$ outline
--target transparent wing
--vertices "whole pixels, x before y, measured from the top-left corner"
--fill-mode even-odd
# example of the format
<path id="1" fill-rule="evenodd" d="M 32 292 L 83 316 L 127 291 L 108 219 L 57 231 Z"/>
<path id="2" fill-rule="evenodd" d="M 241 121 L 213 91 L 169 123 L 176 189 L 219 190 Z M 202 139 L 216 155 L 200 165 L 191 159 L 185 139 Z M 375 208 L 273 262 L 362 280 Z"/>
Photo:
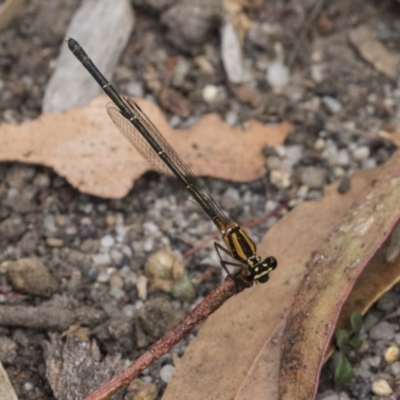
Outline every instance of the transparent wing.
<path id="1" fill-rule="evenodd" d="M 133 145 L 154 170 L 168 177 L 181 196 L 186 198 L 190 198 L 210 216 L 215 215 L 223 223 L 228 224 L 231 222 L 217 205 L 207 190 L 196 177 L 154 125 L 131 98 L 123 97 L 124 101 L 134 116 L 136 117 L 136 121 L 129 121 L 113 103 L 107 103 L 107 112 L 114 123 L 127 140 Z M 144 129 L 145 133 L 140 133 Z"/>

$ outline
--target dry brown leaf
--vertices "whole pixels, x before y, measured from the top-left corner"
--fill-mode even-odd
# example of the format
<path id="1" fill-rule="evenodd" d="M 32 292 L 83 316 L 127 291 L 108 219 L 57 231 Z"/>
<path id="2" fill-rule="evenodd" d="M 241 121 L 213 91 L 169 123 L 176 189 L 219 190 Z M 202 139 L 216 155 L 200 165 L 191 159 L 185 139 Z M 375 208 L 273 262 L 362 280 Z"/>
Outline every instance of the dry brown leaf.
<path id="1" fill-rule="evenodd" d="M 231 399 L 247 399 L 260 398 L 260 393 L 264 394 L 262 398 L 277 399 L 280 352 L 281 330 L 300 284 L 307 270 L 306 266 L 314 253 L 325 246 L 332 231 L 347 214 L 356 199 L 361 200 L 365 199 L 365 192 L 374 183 L 375 189 L 382 186 L 385 181 L 385 174 L 400 170 L 400 160 L 397 152 L 386 165 L 374 171 L 362 171 L 353 178 L 350 191 L 344 195 L 336 193 L 337 183 L 327 189 L 325 197 L 319 201 L 304 203 L 290 213 L 271 229 L 259 245 L 262 255 L 267 253 L 278 257 L 279 265 L 268 284 L 255 287 L 234 298 L 207 320 L 196 339 L 189 346 L 172 379 L 165 392 L 164 399 L 202 399 L 206 398 Z M 303 344 L 314 350 L 313 357 L 317 354 L 323 359 L 323 354 L 316 345 L 310 346 L 306 332 L 297 331 L 297 337 L 286 337 L 282 340 L 287 346 L 290 342 L 294 346 Z M 300 385 L 297 376 L 286 376 L 282 377 L 286 390 L 291 385 Z M 376 230 L 380 242 L 388 233 L 391 223 L 387 222 L 387 227 L 382 231 Z M 303 397 L 292 393 L 283 398 L 294 399 L 312 399 L 312 395 Z M 334 330 L 335 321 L 332 316 L 330 321 L 323 320 L 323 326 L 331 324 Z M 343 294 L 339 299 L 332 295 L 331 301 L 335 304 L 344 300 Z M 304 282 L 312 287 L 316 278 Z M 307 322 L 307 310 L 303 310 L 303 321 Z M 309 370 L 314 378 L 318 375 L 316 371 Z M 310 309 L 310 316 L 317 310 Z M 377 244 L 371 247 L 375 252 Z M 314 389 L 315 384 L 307 383 Z M 371 256 L 366 252 L 365 257 Z M 353 285 L 354 279 L 348 286 Z"/>
<path id="2" fill-rule="evenodd" d="M 105 109 L 107 98 L 102 96 L 93 101 L 89 106 L 68 111 L 64 113 L 43 115 L 37 120 L 19 125 L 4 124 L 0 126 L 0 161 L 17 161 L 28 163 L 45 165 L 52 168 L 82 192 L 107 198 L 120 198 L 127 194 L 135 180 L 150 168 L 146 162 L 124 138 L 110 120 Z M 276 146 L 282 143 L 291 129 L 290 123 L 266 126 L 254 121 L 249 122 L 246 130 L 239 128 L 233 128 L 223 122 L 218 115 L 210 114 L 202 117 L 196 125 L 186 130 L 172 130 L 158 107 L 150 102 L 138 98 L 137 102 L 196 175 L 209 176 L 243 182 L 257 179 L 265 174 L 265 160 L 261 152 L 264 145 Z"/>

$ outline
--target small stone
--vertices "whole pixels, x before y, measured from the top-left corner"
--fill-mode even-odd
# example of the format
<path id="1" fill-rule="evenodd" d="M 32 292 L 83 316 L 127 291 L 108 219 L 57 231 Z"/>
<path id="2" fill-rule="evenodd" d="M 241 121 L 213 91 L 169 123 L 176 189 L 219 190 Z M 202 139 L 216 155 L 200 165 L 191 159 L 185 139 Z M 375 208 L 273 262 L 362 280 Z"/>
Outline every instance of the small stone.
<path id="1" fill-rule="evenodd" d="M 237 112 L 231 110 L 227 112 L 225 116 L 225 121 L 229 126 L 233 126 L 237 124 L 238 120 L 238 116 Z"/>
<path id="2" fill-rule="evenodd" d="M 146 221 L 143 225 L 143 228 L 146 236 L 152 236 L 159 232 L 159 228 L 158 225 L 151 221 L 147 222 Z"/>
<path id="3" fill-rule="evenodd" d="M 347 166 L 349 165 L 351 161 L 349 153 L 347 150 L 348 149 L 340 149 L 337 154 L 337 165 L 343 166 Z"/>
<path id="4" fill-rule="evenodd" d="M 375 325 L 370 331 L 370 337 L 375 340 L 382 340 L 389 341 L 393 339 L 395 334 L 393 326 L 389 323 L 385 321 L 382 321 Z"/>
<path id="5" fill-rule="evenodd" d="M 109 273 L 105 271 L 101 271 L 98 275 L 97 278 L 97 282 L 103 283 L 107 283 L 110 279 L 110 275 Z"/>
<path id="6" fill-rule="evenodd" d="M 125 399 L 138 400 L 156 400 L 158 396 L 158 389 L 156 385 L 150 382 L 146 382 L 144 378 L 136 379 L 132 381 L 129 385 L 127 389 L 127 394 L 125 395 Z"/>
<path id="7" fill-rule="evenodd" d="M 243 65 L 242 46 L 240 42 L 239 37 L 234 25 L 230 19 L 227 19 L 222 26 L 221 33 L 221 56 L 225 71 L 229 81 L 233 83 L 240 83 L 244 81 L 245 75 Z"/>
<path id="8" fill-rule="evenodd" d="M 51 182 L 50 179 L 49 175 L 42 173 L 38 173 L 40 174 L 37 174 L 33 181 L 33 183 L 34 185 L 39 187 L 40 188 L 47 188 L 49 187 Z"/>
<path id="9" fill-rule="evenodd" d="M 394 377 L 399 377 L 400 375 L 400 363 L 399 361 L 395 361 L 390 367 L 391 373 Z"/>
<path id="10" fill-rule="evenodd" d="M 353 152 L 353 156 L 355 160 L 361 162 L 365 160 L 369 157 L 370 153 L 370 151 L 369 147 L 365 146 L 361 146 L 363 147 L 357 147 Z"/>
<path id="11" fill-rule="evenodd" d="M 58 238 L 51 237 L 46 239 L 46 243 L 51 247 L 59 247 L 63 246 L 64 242 L 62 239 Z"/>
<path id="12" fill-rule="evenodd" d="M 218 93 L 218 87 L 214 85 L 208 84 L 210 85 L 207 85 L 203 88 L 202 93 L 203 100 L 208 103 L 212 103 L 216 100 Z"/>
<path id="13" fill-rule="evenodd" d="M 13 364 L 16 359 L 17 355 L 17 346 L 15 342 L 7 337 L 8 336 L 0 336 L 0 362 L 7 364 Z"/>
<path id="14" fill-rule="evenodd" d="M 96 265 L 110 265 L 111 263 L 111 259 L 109 254 L 107 253 L 99 253 L 92 256 L 93 263 Z"/>
<path id="15" fill-rule="evenodd" d="M 387 381 L 383 379 L 376 380 L 378 381 L 373 382 L 371 390 L 375 394 L 382 397 L 387 397 L 391 395 L 393 391 Z"/>
<path id="16" fill-rule="evenodd" d="M 301 159 L 303 155 L 303 147 L 299 145 L 293 145 L 291 146 L 287 146 L 286 149 L 286 157 L 285 157 L 289 162 L 289 166 L 293 166 L 298 163 Z"/>
<path id="17" fill-rule="evenodd" d="M 269 84 L 274 90 L 275 92 L 279 92 L 288 85 L 290 78 L 290 71 L 288 67 L 283 64 L 280 60 L 276 60 L 269 65 L 267 71 L 266 79 Z"/>
<path id="18" fill-rule="evenodd" d="M 28 392 L 33 390 L 34 386 L 31 382 L 26 382 L 23 384 L 24 390 Z"/>
<path id="19" fill-rule="evenodd" d="M 100 241 L 100 246 L 107 249 L 112 247 L 115 243 L 115 239 L 110 235 L 105 235 L 107 236 L 102 237 Z"/>
<path id="20" fill-rule="evenodd" d="M 330 96 L 323 96 L 322 98 L 322 102 L 325 107 L 330 114 L 335 114 L 341 111 L 342 107 L 341 103 L 336 99 Z"/>
<path id="21" fill-rule="evenodd" d="M 35 169 L 33 167 L 21 164 L 14 164 L 8 171 L 6 177 L 6 181 L 10 187 L 21 188 L 34 177 L 35 173 Z"/>
<path id="22" fill-rule="evenodd" d="M 175 368 L 173 365 L 169 364 L 167 364 L 162 367 L 160 371 L 160 377 L 163 382 L 168 383 L 172 377 Z"/>
<path id="23" fill-rule="evenodd" d="M 97 252 L 99 248 L 99 241 L 96 239 L 88 238 L 82 243 L 81 247 L 81 251 L 87 254 L 93 254 Z"/>
<path id="24" fill-rule="evenodd" d="M 110 286 L 113 287 L 120 289 L 122 289 L 124 285 L 124 283 L 121 277 L 117 274 L 113 274 L 110 279 Z"/>
<path id="25" fill-rule="evenodd" d="M 395 293 L 394 291 L 390 291 L 381 297 L 377 303 L 377 308 L 380 310 L 387 312 L 393 311 L 400 303 L 400 293 Z M 392 239 L 395 235 L 395 231 L 394 230 L 392 233 Z M 400 234 L 400 230 L 398 233 Z"/>
<path id="26" fill-rule="evenodd" d="M 123 256 L 122 252 L 118 249 L 111 249 L 110 254 L 111 259 L 112 261 L 115 265 L 119 265 L 122 261 L 123 260 Z"/>
<path id="27" fill-rule="evenodd" d="M 334 391 L 330 389 L 327 390 L 323 392 L 318 395 L 318 400 L 339 400 L 339 395 Z"/>
<path id="28" fill-rule="evenodd" d="M 112 288 L 111 288 L 109 292 L 110 296 L 116 299 L 116 300 L 120 300 L 121 298 L 125 296 L 125 294 L 124 290 L 114 287 Z"/>
<path id="29" fill-rule="evenodd" d="M 392 345 L 388 348 L 387 348 L 384 354 L 384 357 L 387 363 L 390 364 L 391 364 L 397 360 L 399 356 L 399 347 L 395 345 Z"/>
<path id="30" fill-rule="evenodd" d="M 273 184 L 279 188 L 287 188 L 291 185 L 291 181 L 292 171 L 290 170 L 272 170 L 270 174 L 270 179 L 272 184 Z"/>
<path id="31" fill-rule="evenodd" d="M 307 186 L 312 189 L 318 189 L 324 186 L 324 185 L 326 181 L 326 174 L 325 170 L 316 167 L 310 166 L 311 167 L 307 167 L 301 168 L 300 176 L 300 180 L 302 184 Z"/>
<path id="32" fill-rule="evenodd" d="M 135 81 L 133 82 L 129 82 L 126 86 L 125 90 L 126 90 L 127 95 L 134 97 L 143 97 L 143 83 L 139 81 Z"/>
<path id="33" fill-rule="evenodd" d="M 53 234 L 57 232 L 58 230 L 56 225 L 55 222 L 54 216 L 50 214 L 47 215 L 46 214 L 43 220 L 44 229 L 49 233 Z"/>
<path id="34" fill-rule="evenodd" d="M 50 274 L 45 266 L 40 260 L 33 258 L 23 258 L 13 262 L 7 262 L 2 265 L 6 266 L 12 284 L 15 289 L 31 294 L 46 297 L 51 296 L 57 288 L 57 282 Z"/>
<path id="35" fill-rule="evenodd" d="M 339 400 L 351 400 L 347 393 L 343 392 L 342 391 L 339 395 Z"/>

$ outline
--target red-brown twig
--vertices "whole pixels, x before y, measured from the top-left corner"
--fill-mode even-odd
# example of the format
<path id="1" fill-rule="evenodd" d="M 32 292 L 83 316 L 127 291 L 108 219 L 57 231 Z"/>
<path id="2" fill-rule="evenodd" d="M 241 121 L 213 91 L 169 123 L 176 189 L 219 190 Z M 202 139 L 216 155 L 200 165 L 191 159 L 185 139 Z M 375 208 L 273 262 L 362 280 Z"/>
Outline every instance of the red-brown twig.
<path id="1" fill-rule="evenodd" d="M 214 312 L 226 301 L 234 295 L 244 290 L 246 287 L 233 279 L 228 278 L 200 303 L 179 323 L 175 327 L 156 342 L 128 368 L 124 371 L 118 374 L 105 384 L 88 395 L 84 400 L 106 400 L 121 389 L 125 387 L 141 372 L 173 347 L 177 343 L 210 315 Z"/>

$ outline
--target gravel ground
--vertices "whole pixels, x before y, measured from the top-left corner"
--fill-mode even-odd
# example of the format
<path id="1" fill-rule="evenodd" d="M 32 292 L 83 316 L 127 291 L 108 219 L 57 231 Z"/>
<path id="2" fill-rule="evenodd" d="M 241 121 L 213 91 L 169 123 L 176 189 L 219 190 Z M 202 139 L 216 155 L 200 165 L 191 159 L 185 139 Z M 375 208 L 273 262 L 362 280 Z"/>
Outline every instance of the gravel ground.
<path id="1" fill-rule="evenodd" d="M 387 138 L 398 122 L 400 91 L 397 80 L 363 57 L 361 49 L 349 41 L 349 33 L 363 23 L 373 31 L 377 42 L 393 53 L 400 45 L 399 5 L 394 1 L 313 2 L 304 0 L 295 5 L 277 0 L 259 8 L 248 7 L 244 14 L 252 24 L 242 44 L 246 83 L 233 84 L 235 72 L 227 70 L 220 47 L 220 32 L 211 25 L 199 44 L 182 40 L 181 25 L 169 26 L 168 1 L 157 3 L 166 7 L 161 11 L 137 6 L 135 29 L 116 69 L 113 81 L 120 92 L 152 99 L 162 107 L 173 127 L 188 127 L 206 112 L 218 112 L 230 125 L 238 125 L 253 117 L 263 122 L 290 121 L 295 128 L 283 145 L 276 149 L 265 148 L 267 174 L 260 180 L 246 184 L 204 179 L 215 199 L 234 221 L 255 221 L 275 209 L 290 192 L 295 192 L 289 210 L 304 201 L 321 198 L 325 185 L 339 179 L 344 192 L 354 172 L 384 163 L 396 148 Z M 212 223 L 191 203 L 181 199 L 155 174 L 149 173 L 137 181 L 130 194 L 123 199 L 110 201 L 81 194 L 46 167 L 2 163 L 0 167 L 0 300 L 1 304 L 42 307 L 42 330 L 37 330 L 33 310 L 25 310 L 26 328 L 0 327 L 0 357 L 20 399 L 55 399 L 46 378 L 42 347 L 37 344 L 49 339 L 46 332 L 57 326 L 61 332 L 69 326 L 62 324 L 68 313 L 83 305 L 88 306 L 84 321 L 106 354 L 133 359 L 167 327 L 165 321 L 174 322 L 189 311 L 193 303 L 210 292 L 221 279 L 217 258 L 212 246 L 204 247 L 185 260 L 188 276 L 195 284 L 196 298 L 189 301 L 171 300 L 170 295 L 157 292 L 146 293 L 145 266 L 150 256 L 162 249 L 170 248 L 182 254 L 213 231 Z M 20 16 L 0 37 L 0 121 L 17 123 L 37 118 L 41 113 L 42 98 L 67 26 L 80 1 L 74 0 L 44 6 L 37 0 L 31 0 Z M 398 284 L 374 306 L 365 318 L 361 335 L 365 342 L 360 353 L 348 352 L 355 378 L 346 387 L 335 390 L 332 381 L 332 359 L 324 368 L 321 378 L 319 399 L 400 399 L 400 360 L 388 358 L 388 349 L 400 348 L 400 317 L 392 315 L 399 308 L 400 288 Z M 168 353 L 143 373 L 142 379 L 160 398 L 173 370 L 173 355 Z M 277 219 L 273 218 L 248 230 L 256 242 Z M 124 321 L 139 311 L 143 312 L 137 319 L 135 336 Z M 177 345 L 175 352 L 180 356 L 195 333 Z M 182 289 L 183 296 L 190 296 L 192 289 L 190 284 Z M 174 96 L 179 107 L 171 107 L 168 96 Z M 40 262 L 24 264 L 21 258 L 34 258 Z M 163 310 L 164 320 L 155 318 L 157 308 Z M 114 327 L 113 336 L 107 331 L 105 321 Z M 58 309 L 60 320 L 50 313 Z"/>

